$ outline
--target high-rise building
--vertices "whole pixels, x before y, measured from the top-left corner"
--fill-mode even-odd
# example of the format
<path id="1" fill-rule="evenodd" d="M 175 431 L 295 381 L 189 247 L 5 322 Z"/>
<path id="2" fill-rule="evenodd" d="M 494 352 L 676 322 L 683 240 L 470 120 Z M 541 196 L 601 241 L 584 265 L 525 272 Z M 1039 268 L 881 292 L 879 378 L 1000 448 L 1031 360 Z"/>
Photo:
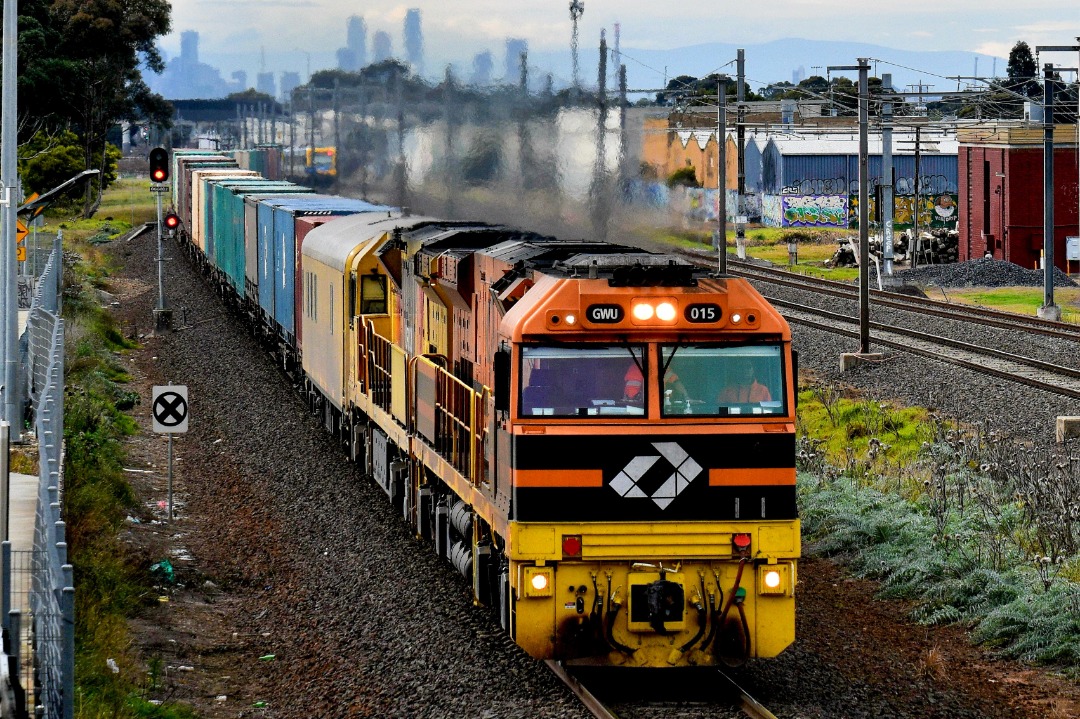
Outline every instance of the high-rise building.
<path id="1" fill-rule="evenodd" d="M 165 70 L 162 74 L 148 74 L 147 81 L 152 90 L 169 99 L 217 98 L 246 88 L 223 80 L 218 69 L 199 62 L 199 32 L 189 30 L 181 33 L 181 43 L 180 54 L 167 62 Z"/>
<path id="2" fill-rule="evenodd" d="M 286 102 L 290 101 L 293 90 L 301 84 L 300 79 L 300 73 L 293 71 L 285 71 L 281 73 L 280 82 L 280 99 Z"/>
<path id="3" fill-rule="evenodd" d="M 392 55 L 392 44 L 391 37 L 386 31 L 376 31 L 373 36 L 373 62 L 378 63 L 391 59 Z"/>
<path id="4" fill-rule="evenodd" d="M 527 40 L 519 38 L 508 38 L 506 41 L 506 52 L 505 63 L 506 71 L 503 79 L 503 83 L 517 85 L 520 78 L 520 71 L 521 55 L 528 52 Z"/>
<path id="5" fill-rule="evenodd" d="M 340 48 L 336 51 L 337 66 L 341 71 L 354 72 L 358 70 L 354 54 L 348 47 Z"/>
<path id="6" fill-rule="evenodd" d="M 257 72 L 256 90 L 261 93 L 274 97 L 277 95 L 275 77 L 273 72 Z"/>
<path id="7" fill-rule="evenodd" d="M 181 33 L 181 42 L 180 63 L 185 66 L 189 67 L 193 67 L 199 63 L 198 53 L 199 37 L 199 32 L 189 30 Z"/>
<path id="8" fill-rule="evenodd" d="M 486 86 L 491 84 L 494 67 L 494 59 L 491 52 L 486 50 L 474 56 L 473 63 L 473 71 L 470 80 L 471 84 L 479 86 Z"/>
<path id="9" fill-rule="evenodd" d="M 352 54 L 353 67 L 347 68 L 341 68 L 359 72 L 367 63 L 367 48 L 366 39 L 367 31 L 366 24 L 363 18 L 359 16 L 350 16 L 347 22 L 346 47 Z"/>
<path id="10" fill-rule="evenodd" d="M 404 21 L 404 37 L 405 59 L 410 65 L 413 72 L 418 75 L 422 75 L 423 65 L 423 40 L 421 26 L 421 17 L 420 10 L 414 8 L 407 11 Z"/>

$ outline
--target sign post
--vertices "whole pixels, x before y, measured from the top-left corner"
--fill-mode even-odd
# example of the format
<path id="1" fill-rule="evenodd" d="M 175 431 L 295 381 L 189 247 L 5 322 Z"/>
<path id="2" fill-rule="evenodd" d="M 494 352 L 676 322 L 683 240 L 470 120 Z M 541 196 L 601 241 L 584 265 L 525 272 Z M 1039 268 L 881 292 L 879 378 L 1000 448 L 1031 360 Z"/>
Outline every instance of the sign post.
<path id="1" fill-rule="evenodd" d="M 173 521 L 173 434 L 187 432 L 189 413 L 187 386 L 183 385 L 153 386 L 152 402 L 151 406 L 154 432 L 168 434 L 168 520 Z"/>

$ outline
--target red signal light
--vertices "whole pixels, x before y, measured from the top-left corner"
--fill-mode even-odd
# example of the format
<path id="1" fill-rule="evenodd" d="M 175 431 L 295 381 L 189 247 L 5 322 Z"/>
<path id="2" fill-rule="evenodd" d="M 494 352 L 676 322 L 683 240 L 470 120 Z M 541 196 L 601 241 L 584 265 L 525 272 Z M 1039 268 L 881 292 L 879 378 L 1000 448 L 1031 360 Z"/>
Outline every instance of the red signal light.
<path id="1" fill-rule="evenodd" d="M 169 180 L 169 156 L 167 150 L 161 147 L 157 147 L 150 150 L 149 155 L 150 176 L 153 182 L 161 183 Z"/>
<path id="2" fill-rule="evenodd" d="M 173 213 L 168 213 L 164 218 L 164 225 L 166 229 L 173 230 L 177 228 L 180 223 L 180 219 L 177 214 Z"/>

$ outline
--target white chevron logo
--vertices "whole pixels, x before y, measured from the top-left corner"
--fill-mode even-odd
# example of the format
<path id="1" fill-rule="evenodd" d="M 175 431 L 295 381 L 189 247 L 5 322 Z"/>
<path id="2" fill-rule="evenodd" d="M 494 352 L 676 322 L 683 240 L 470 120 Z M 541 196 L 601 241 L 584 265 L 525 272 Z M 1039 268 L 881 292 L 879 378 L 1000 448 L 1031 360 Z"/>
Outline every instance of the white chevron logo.
<path id="1" fill-rule="evenodd" d="M 626 498 L 649 498 L 664 510 L 704 469 L 676 442 L 665 443 L 651 443 L 660 456 L 638 456 L 633 458 L 609 484 L 620 496 Z M 638 485 L 638 481 L 663 457 L 674 469 L 673 473 L 650 497 Z"/>

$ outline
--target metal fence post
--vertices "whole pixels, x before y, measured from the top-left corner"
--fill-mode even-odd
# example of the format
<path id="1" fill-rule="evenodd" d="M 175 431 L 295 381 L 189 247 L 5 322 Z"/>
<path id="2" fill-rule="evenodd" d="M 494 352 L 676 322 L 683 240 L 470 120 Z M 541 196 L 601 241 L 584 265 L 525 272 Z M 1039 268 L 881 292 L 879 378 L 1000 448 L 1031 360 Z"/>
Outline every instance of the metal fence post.
<path id="1" fill-rule="evenodd" d="M 74 719 L 74 656 L 75 652 L 74 631 L 74 604 L 73 569 L 70 564 L 64 564 L 63 571 L 65 584 L 62 595 L 62 645 L 61 654 L 62 676 L 63 714 L 64 719 Z"/>
<path id="2" fill-rule="evenodd" d="M 0 598 L 0 612 L 2 612 L 2 628 L 6 631 L 10 631 L 9 618 L 9 614 L 11 610 L 11 595 L 12 583 L 11 562 L 12 558 L 11 549 L 11 542 L 6 539 L 0 545 L 0 560 L 3 564 L 2 577 L 0 580 L 0 592 L 2 592 L 2 598 Z"/>

